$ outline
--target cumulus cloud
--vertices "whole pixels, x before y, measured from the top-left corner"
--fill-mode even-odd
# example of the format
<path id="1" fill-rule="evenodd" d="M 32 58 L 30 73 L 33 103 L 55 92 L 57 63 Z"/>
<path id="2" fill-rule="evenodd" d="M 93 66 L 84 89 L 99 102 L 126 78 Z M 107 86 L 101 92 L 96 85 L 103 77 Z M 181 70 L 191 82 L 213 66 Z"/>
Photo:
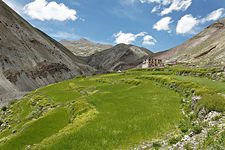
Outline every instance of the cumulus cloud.
<path id="1" fill-rule="evenodd" d="M 167 8 L 164 9 L 161 13 L 162 16 L 170 13 L 174 11 L 184 11 L 188 9 L 191 5 L 192 4 L 192 0 L 174 0 L 171 5 Z"/>
<path id="2" fill-rule="evenodd" d="M 153 29 L 156 29 L 158 31 L 164 30 L 165 31 L 169 31 L 170 29 L 169 25 L 173 22 L 171 17 L 165 17 L 160 20 L 155 24 L 154 23 Z"/>
<path id="3" fill-rule="evenodd" d="M 150 35 L 145 35 L 147 36 L 144 36 L 142 44 L 145 45 L 156 45 L 154 44 L 158 41 Z"/>
<path id="4" fill-rule="evenodd" d="M 225 9 L 223 8 L 221 8 L 213 11 L 209 14 L 208 15 L 208 16 L 202 19 L 201 22 L 204 23 L 209 21 L 213 21 L 217 20 L 225 15 Z"/>
<path id="5" fill-rule="evenodd" d="M 138 37 L 142 37 L 146 35 L 148 33 L 144 32 L 141 32 L 137 34 L 129 33 L 124 33 L 121 31 L 113 35 L 116 39 L 115 42 L 117 44 L 121 43 L 128 44 L 132 44 Z"/>
<path id="6" fill-rule="evenodd" d="M 157 5 L 152 9 L 152 12 L 156 12 L 159 11 L 162 6 L 163 6 L 161 13 L 160 13 L 162 16 L 173 12 L 174 11 L 184 11 L 188 9 L 191 5 L 192 4 L 192 0 L 140 0 L 141 3 L 149 3 L 149 4 L 153 3 Z"/>
<path id="7" fill-rule="evenodd" d="M 195 27 L 199 24 L 199 20 L 196 18 L 195 18 L 190 14 L 184 16 L 178 21 L 176 29 L 177 34 L 183 34 L 190 33 L 190 34 L 194 33 L 194 29 L 193 31 L 194 27 Z"/>
<path id="8" fill-rule="evenodd" d="M 34 1 L 25 5 L 23 9 L 26 15 L 27 15 L 33 19 L 36 19 L 44 21 L 45 20 L 55 20 L 59 21 L 72 20 L 76 20 L 77 18 L 76 14 L 76 10 L 72 9 L 69 8 L 62 3 L 59 4 L 54 1 L 48 3 L 46 0 L 34 0 Z"/>
<path id="9" fill-rule="evenodd" d="M 225 10 L 224 8 L 220 8 L 220 9 L 215 10 L 210 13 L 205 17 L 201 18 L 196 18 L 191 15 L 191 14 L 183 16 L 178 22 L 177 25 L 176 30 L 177 34 L 190 34 L 194 33 L 194 31 L 195 27 L 201 24 L 203 24 L 210 21 L 215 21 L 223 17 L 224 15 L 225 17 Z"/>
<path id="10" fill-rule="evenodd" d="M 137 40 L 138 38 L 142 38 L 143 39 L 143 43 L 141 44 L 148 45 L 153 45 L 157 42 L 152 36 L 148 35 L 149 34 L 145 32 L 141 32 L 137 34 L 129 33 L 125 33 L 121 31 L 113 35 L 114 39 L 115 37 L 115 43 L 118 44 L 122 43 L 127 44 L 131 44 Z"/>

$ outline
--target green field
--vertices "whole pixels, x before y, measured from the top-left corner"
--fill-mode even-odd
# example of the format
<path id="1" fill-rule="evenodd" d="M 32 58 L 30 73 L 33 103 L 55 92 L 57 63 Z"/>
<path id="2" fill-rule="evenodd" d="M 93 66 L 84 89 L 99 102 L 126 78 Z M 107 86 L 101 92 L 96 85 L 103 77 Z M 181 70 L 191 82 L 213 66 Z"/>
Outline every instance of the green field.
<path id="1" fill-rule="evenodd" d="M 169 75 L 162 71 L 129 71 L 124 73 L 119 73 L 100 75 L 89 77 L 82 77 L 41 88 L 27 95 L 22 99 L 8 106 L 6 111 L 2 109 L 1 114 L 2 124 L 5 123 L 6 125 L 0 134 L 0 149 L 7 150 L 38 149 L 70 150 L 68 149 L 81 150 L 94 149 L 98 150 L 103 149 L 126 149 L 131 148 L 143 142 L 162 138 L 169 133 L 174 132 L 178 132 L 178 126 L 183 116 L 181 113 L 182 104 L 181 103 L 182 97 L 179 93 L 172 89 L 162 86 L 153 80 L 150 80 L 146 77 L 168 77 L 173 80 L 189 82 L 198 85 L 220 93 L 225 93 L 225 84 L 219 81 L 213 81 L 209 79 L 197 77 Z"/>

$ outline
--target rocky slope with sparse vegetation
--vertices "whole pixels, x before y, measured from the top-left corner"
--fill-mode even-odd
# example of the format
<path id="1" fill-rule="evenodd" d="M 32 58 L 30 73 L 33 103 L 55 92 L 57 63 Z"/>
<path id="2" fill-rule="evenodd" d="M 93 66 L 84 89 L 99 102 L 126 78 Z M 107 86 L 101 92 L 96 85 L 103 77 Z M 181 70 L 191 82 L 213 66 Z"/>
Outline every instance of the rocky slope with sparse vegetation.
<path id="1" fill-rule="evenodd" d="M 184 43 L 176 47 L 162 53 L 162 52 L 156 55 L 156 58 L 164 59 L 169 62 L 177 60 L 177 61 L 194 65 L 202 67 L 225 67 L 225 19 L 222 19 L 209 26 L 204 30 L 195 36 Z"/>
<path id="2" fill-rule="evenodd" d="M 101 73 L 102 72 L 109 72 L 114 71 L 125 70 L 137 67 L 138 65 L 142 63 L 144 58 L 153 56 L 153 52 L 149 51 L 148 49 L 132 45 L 120 44 L 117 45 L 109 49 L 99 52 L 96 53 L 84 59 L 89 65 L 97 70 Z"/>
<path id="3" fill-rule="evenodd" d="M 47 85 L 53 83 L 71 78 L 75 76 L 91 74 L 94 70 L 83 61 L 74 55 L 67 49 L 56 41 L 51 38 L 44 33 L 33 27 L 10 8 L 4 2 L 0 1 L 0 105 L 14 98 L 21 97 L 25 92 L 33 90 L 39 87 Z"/>
<path id="4" fill-rule="evenodd" d="M 85 56 L 83 57 L 89 56 L 98 52 L 100 52 L 104 50 L 108 49 L 112 47 L 112 45 L 106 44 L 95 43 L 83 38 L 79 40 L 61 40 L 60 43 L 70 50 L 74 55 L 79 56 Z"/>

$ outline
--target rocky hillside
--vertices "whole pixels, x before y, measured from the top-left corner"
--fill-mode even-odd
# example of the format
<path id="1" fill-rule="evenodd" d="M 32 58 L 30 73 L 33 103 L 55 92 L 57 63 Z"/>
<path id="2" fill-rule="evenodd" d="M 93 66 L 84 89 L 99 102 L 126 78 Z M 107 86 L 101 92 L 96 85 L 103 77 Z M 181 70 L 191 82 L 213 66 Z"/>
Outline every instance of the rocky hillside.
<path id="1" fill-rule="evenodd" d="M 137 66 L 138 64 L 142 63 L 143 59 L 144 58 L 153 55 L 153 53 L 147 49 L 144 48 L 131 45 L 122 44 L 118 44 L 118 45 L 104 51 L 99 52 L 92 55 L 86 58 L 86 62 L 100 72 L 106 72 L 122 70 L 133 68 Z"/>
<path id="2" fill-rule="evenodd" d="M 222 19 L 206 28 L 206 29 L 195 36 L 181 45 L 164 52 L 165 53 L 160 53 L 155 57 L 159 58 L 164 59 L 167 61 L 172 61 L 177 60 L 181 62 L 191 63 L 195 64 L 199 66 L 207 67 L 218 66 L 225 66 L 225 19 Z"/>
<path id="3" fill-rule="evenodd" d="M 67 48 L 72 51 L 75 55 L 80 56 L 89 56 L 97 52 L 98 52 L 108 49 L 112 47 L 112 45 L 101 44 L 99 43 L 95 43 L 83 38 L 84 39 L 70 41 L 68 40 L 61 40 L 60 43 L 64 45 Z"/>
<path id="4" fill-rule="evenodd" d="M 44 86 L 56 82 L 71 78 L 78 75 L 89 74 L 93 72 L 94 70 L 77 57 L 73 55 L 70 51 L 60 44 L 42 32 L 34 28 L 4 3 L 5 2 L 0 1 L 0 104 L 4 103 L 9 99 L 16 98 L 22 96 L 25 92 L 33 90 L 39 87 Z"/>

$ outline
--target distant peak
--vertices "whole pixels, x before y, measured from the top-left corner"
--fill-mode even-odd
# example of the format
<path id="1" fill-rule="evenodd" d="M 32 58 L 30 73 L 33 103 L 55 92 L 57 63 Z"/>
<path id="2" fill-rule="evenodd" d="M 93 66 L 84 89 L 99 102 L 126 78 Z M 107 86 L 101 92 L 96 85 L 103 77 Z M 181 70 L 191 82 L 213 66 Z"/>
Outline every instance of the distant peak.
<path id="1" fill-rule="evenodd" d="M 62 42 L 74 42 L 87 43 L 91 43 L 91 41 L 89 41 L 89 40 L 85 38 L 80 38 L 82 39 L 74 40 L 69 40 L 63 39 L 59 41 Z"/>
<path id="2" fill-rule="evenodd" d="M 89 40 L 85 38 L 82 38 L 77 41 L 86 42 L 91 42 Z"/>

